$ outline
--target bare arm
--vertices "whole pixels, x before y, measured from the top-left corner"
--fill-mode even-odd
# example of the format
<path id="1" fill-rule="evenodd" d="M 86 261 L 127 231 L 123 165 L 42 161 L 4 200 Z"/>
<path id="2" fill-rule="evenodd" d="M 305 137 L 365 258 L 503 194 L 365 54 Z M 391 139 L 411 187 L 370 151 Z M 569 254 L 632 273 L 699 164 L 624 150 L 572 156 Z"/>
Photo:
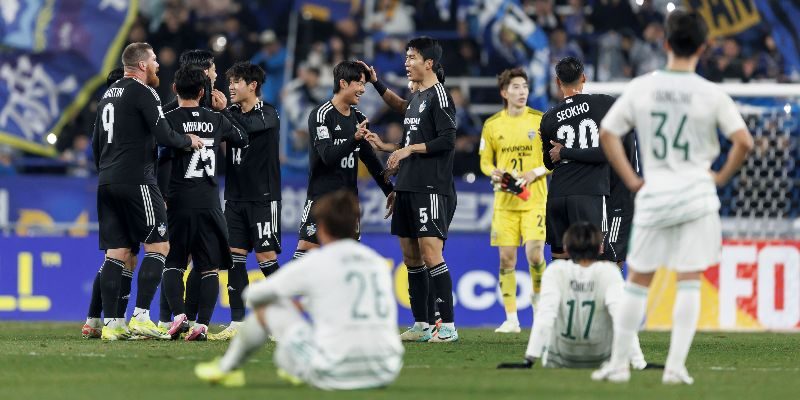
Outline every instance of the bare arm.
<path id="1" fill-rule="evenodd" d="M 750 133 L 745 129 L 741 129 L 734 132 L 729 138 L 732 141 L 733 145 L 729 151 L 727 159 L 725 163 L 720 170 L 714 177 L 715 183 L 718 187 L 726 185 L 743 164 L 748 154 L 752 149 L 754 145 L 753 139 Z"/>
<path id="2" fill-rule="evenodd" d="M 600 136 L 600 140 L 601 146 L 609 163 L 614 170 L 629 190 L 634 193 L 638 191 L 642 186 L 644 182 L 642 178 L 638 175 L 629 161 L 626 155 L 625 150 L 620 137 L 613 134 L 609 131 L 605 129 L 601 129 Z"/>

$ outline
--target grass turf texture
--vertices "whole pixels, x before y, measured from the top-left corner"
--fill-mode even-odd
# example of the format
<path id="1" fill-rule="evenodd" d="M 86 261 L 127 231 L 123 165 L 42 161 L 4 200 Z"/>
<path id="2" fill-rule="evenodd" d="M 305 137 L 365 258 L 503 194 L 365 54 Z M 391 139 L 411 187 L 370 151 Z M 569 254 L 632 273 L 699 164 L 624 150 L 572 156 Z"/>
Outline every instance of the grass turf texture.
<path id="1" fill-rule="evenodd" d="M 370 399 L 446 398 L 459 399 L 553 398 L 574 399 L 609 399 L 632 398 L 665 399 L 792 399 L 800 392 L 800 335 L 763 333 L 701 333 L 697 335 L 687 365 L 696 382 L 693 386 L 671 387 L 660 384 L 661 371 L 634 372 L 630 384 L 618 385 L 590 382 L 590 370 L 558 370 L 535 367 L 531 370 L 495 370 L 499 362 L 520 360 L 525 348 L 529 331 L 516 335 L 499 335 L 485 329 L 460 329 L 461 342 L 441 344 L 414 343 L 406 345 L 405 366 L 398 380 L 390 388 L 356 392 L 322 392 L 306 387 L 293 387 L 277 378 L 271 357 L 274 344 L 270 343 L 245 365 L 248 386 L 241 389 L 211 387 L 196 380 L 193 374 L 194 364 L 221 355 L 228 343 L 219 342 L 193 343 L 160 341 L 106 342 L 79 338 L 80 323 L 68 324 L 1 322 L 0 327 L 0 399 L 63 399 L 96 398 L 105 400 L 138 398 L 183 399 L 295 398 Z M 648 360 L 659 363 L 665 360 L 669 342 L 669 333 L 642 333 L 641 338 L 642 348 Z"/>

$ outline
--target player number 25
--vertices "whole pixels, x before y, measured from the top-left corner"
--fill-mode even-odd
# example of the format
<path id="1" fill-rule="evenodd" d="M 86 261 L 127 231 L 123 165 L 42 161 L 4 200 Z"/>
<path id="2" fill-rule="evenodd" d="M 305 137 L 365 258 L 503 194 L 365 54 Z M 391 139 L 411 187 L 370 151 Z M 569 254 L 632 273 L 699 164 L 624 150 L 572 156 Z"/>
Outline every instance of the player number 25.
<path id="1" fill-rule="evenodd" d="M 202 148 L 194 150 L 188 167 L 185 173 L 185 178 L 202 178 L 205 172 L 209 176 L 215 176 L 215 155 L 213 147 L 202 147 Z M 203 161 L 203 165 L 199 165 L 201 160 Z"/>
<path id="2" fill-rule="evenodd" d="M 112 143 L 114 132 L 114 106 L 112 103 L 108 103 L 103 107 L 101 116 L 101 120 L 103 128 L 107 133 L 107 143 Z"/>

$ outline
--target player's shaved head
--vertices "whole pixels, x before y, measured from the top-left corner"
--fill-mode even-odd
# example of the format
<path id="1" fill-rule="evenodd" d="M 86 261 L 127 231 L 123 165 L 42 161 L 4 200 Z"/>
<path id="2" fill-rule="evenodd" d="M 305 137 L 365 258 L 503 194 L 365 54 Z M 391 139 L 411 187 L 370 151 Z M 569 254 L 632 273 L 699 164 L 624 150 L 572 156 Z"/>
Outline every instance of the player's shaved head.
<path id="1" fill-rule="evenodd" d="M 689 57 L 695 54 L 701 46 L 705 43 L 708 33 L 708 29 L 704 19 L 697 13 L 680 10 L 675 10 L 669 14 L 666 20 L 666 26 L 665 30 L 668 44 L 674 54 L 679 57 Z"/>
<path id="2" fill-rule="evenodd" d="M 564 234 L 563 241 L 565 250 L 569 255 L 570 259 L 577 263 L 580 261 L 594 261 L 599 258 L 601 245 L 603 240 L 603 236 L 600 230 L 595 226 L 588 222 L 578 222 L 571 225 Z"/>
<path id="3" fill-rule="evenodd" d="M 135 67 L 139 62 L 149 60 L 150 52 L 154 50 L 151 45 L 145 42 L 136 42 L 128 45 L 123 51 L 121 59 L 124 67 Z"/>
<path id="4" fill-rule="evenodd" d="M 351 191 L 343 190 L 339 190 L 325 195 L 315 202 L 312 211 L 314 217 L 318 224 L 318 233 L 321 234 L 320 240 L 327 235 L 331 240 L 346 239 L 353 239 L 358 237 L 358 223 L 360 215 L 360 210 L 357 197 Z"/>
<path id="5" fill-rule="evenodd" d="M 579 82 L 584 72 L 584 66 L 582 62 L 575 57 L 570 56 L 560 59 L 555 67 L 556 75 L 563 85 L 571 85 Z"/>

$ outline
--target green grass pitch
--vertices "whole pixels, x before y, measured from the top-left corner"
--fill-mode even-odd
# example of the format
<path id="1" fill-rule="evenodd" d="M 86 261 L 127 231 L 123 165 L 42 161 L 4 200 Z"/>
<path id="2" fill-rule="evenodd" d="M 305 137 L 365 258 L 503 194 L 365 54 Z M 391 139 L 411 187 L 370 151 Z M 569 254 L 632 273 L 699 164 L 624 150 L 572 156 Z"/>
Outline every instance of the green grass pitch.
<path id="1" fill-rule="evenodd" d="M 687 364 L 696 381 L 692 387 L 667 387 L 660 384 L 661 371 L 635 372 L 629 385 L 617 385 L 590 382 L 588 370 L 557 370 L 535 367 L 531 370 L 495 370 L 497 362 L 520 360 L 527 342 L 528 330 L 518 335 L 498 335 L 487 329 L 460 329 L 460 343 L 437 344 L 415 343 L 406 346 L 405 366 L 398 380 L 390 388 L 356 392 L 322 392 L 305 387 L 295 388 L 277 378 L 271 357 L 274 344 L 269 344 L 246 365 L 247 388 L 229 389 L 205 385 L 194 379 L 193 364 L 221 355 L 227 344 L 214 342 L 198 343 L 144 341 L 107 343 L 79 338 L 80 323 L 71 324 L 0 322 L 0 399 L 207 399 L 415 399 L 420 398 L 475 399 L 694 399 L 796 399 L 800 394 L 800 335 L 768 333 L 699 333 L 696 338 Z M 669 341 L 669 333 L 643 333 L 641 337 L 642 348 L 649 361 L 664 363 Z"/>

